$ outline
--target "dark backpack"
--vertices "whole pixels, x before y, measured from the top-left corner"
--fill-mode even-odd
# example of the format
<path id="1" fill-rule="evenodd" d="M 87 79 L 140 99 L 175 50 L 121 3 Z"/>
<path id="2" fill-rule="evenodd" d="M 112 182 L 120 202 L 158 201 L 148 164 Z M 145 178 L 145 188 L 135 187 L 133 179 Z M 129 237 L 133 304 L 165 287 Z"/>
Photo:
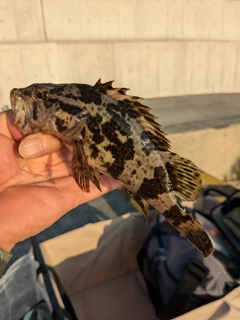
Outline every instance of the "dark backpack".
<path id="1" fill-rule="evenodd" d="M 219 242 L 222 250 L 216 250 L 214 254 L 206 259 L 202 255 L 199 251 L 192 246 L 185 238 L 180 235 L 166 222 L 161 221 L 160 214 L 151 224 L 150 230 L 138 255 L 138 262 L 147 286 L 150 298 L 155 308 L 157 316 L 161 319 L 170 319 L 208 303 L 221 298 L 238 286 L 240 275 L 240 254 L 233 249 L 230 242 Z M 210 232 L 216 233 L 221 233 L 213 222 L 202 216 L 202 219 L 207 220 Z M 199 213 L 197 218 L 201 217 Z"/>

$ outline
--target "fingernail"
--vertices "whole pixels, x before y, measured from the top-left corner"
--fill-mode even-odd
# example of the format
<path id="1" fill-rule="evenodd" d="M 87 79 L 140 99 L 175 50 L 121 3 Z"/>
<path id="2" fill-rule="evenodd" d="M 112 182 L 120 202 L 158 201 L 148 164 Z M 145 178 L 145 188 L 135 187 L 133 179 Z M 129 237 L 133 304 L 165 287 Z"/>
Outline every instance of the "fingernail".
<path id="1" fill-rule="evenodd" d="M 31 139 L 24 140 L 20 143 L 19 148 L 19 154 L 24 158 L 34 158 L 42 155 L 43 150 L 44 150 L 41 140 L 38 138 L 29 138 Z"/>

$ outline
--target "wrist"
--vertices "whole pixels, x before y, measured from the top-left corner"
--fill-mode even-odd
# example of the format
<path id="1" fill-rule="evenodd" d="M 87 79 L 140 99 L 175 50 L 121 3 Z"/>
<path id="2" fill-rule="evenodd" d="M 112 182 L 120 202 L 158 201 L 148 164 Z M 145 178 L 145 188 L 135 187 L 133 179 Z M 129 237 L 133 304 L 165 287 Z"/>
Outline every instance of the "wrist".
<path id="1" fill-rule="evenodd" d="M 7 252 L 12 252 L 10 251 L 14 248 L 15 244 L 8 243 L 4 243 L 0 241 L 0 250 L 3 250 Z"/>

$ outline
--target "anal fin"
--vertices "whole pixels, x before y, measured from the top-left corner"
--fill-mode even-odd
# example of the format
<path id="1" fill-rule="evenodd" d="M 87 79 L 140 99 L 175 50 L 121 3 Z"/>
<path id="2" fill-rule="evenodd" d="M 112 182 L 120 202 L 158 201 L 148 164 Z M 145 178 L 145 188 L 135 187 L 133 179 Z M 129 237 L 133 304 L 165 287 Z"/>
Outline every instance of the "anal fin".
<path id="1" fill-rule="evenodd" d="M 147 225 L 148 223 L 149 213 L 148 206 L 149 206 L 147 201 L 142 198 L 136 194 L 135 194 L 130 191 L 125 187 L 126 192 L 129 193 L 136 202 L 140 207 L 143 211 L 144 215 L 146 219 Z"/>

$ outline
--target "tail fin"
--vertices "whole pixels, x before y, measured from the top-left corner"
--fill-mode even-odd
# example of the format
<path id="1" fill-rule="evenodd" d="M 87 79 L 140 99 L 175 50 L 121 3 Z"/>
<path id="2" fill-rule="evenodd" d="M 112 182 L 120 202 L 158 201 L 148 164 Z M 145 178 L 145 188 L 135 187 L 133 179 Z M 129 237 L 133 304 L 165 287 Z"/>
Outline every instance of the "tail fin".
<path id="1" fill-rule="evenodd" d="M 170 209 L 165 211 L 163 214 L 169 223 L 186 238 L 190 242 L 200 251 L 201 251 L 205 258 L 213 253 L 214 249 L 212 242 L 206 232 L 201 225 L 192 215 L 187 213 L 184 209 L 180 209 L 177 205 L 173 205 Z"/>

